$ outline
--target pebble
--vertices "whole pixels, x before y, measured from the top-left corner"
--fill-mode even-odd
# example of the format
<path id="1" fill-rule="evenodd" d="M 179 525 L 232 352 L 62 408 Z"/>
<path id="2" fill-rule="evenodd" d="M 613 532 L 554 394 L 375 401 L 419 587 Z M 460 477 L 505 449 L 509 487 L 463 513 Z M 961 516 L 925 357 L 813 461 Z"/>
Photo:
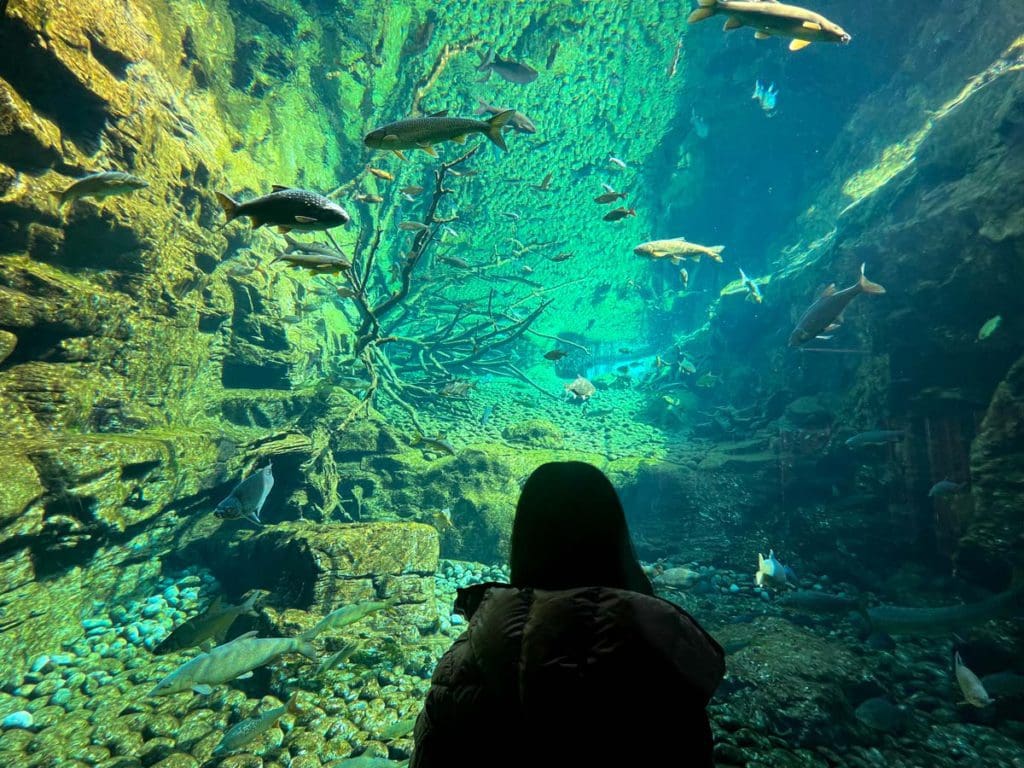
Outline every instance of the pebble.
<path id="1" fill-rule="evenodd" d="M 736 583 L 732 583 L 729 587 L 729 592 L 734 594 L 740 592 L 740 588 Z"/>
<path id="2" fill-rule="evenodd" d="M 0 723 L 0 727 L 7 729 L 15 729 L 13 728 L 28 729 L 33 725 L 33 715 L 29 712 L 24 710 L 20 710 L 6 716 Z"/>
<path id="3" fill-rule="evenodd" d="M 106 629 L 112 628 L 113 625 L 110 619 L 104 618 L 99 618 L 97 619 L 86 619 L 82 621 L 82 627 L 88 631 L 101 628 Z"/>

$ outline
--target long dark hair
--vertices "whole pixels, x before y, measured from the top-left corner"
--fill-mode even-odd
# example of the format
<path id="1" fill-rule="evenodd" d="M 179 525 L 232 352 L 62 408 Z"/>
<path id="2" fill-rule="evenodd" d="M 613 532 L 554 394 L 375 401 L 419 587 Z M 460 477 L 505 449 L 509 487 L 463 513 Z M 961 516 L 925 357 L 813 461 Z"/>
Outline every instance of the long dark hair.
<path id="1" fill-rule="evenodd" d="M 651 595 L 653 589 L 633 550 L 622 505 L 610 481 L 598 468 L 582 462 L 552 462 L 540 466 L 527 480 L 520 496 L 512 529 L 510 563 L 512 586 L 555 590 L 586 586 L 601 586 L 631 590 Z"/>

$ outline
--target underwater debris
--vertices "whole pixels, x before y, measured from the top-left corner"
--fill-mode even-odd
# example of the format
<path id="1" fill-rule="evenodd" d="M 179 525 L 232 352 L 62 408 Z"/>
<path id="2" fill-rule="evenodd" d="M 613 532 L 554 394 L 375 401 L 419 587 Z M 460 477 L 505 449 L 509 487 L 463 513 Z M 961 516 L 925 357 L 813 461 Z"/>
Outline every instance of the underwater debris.
<path id="1" fill-rule="evenodd" d="M 323 196 L 309 191 L 274 184 L 272 193 L 241 203 L 220 192 L 215 193 L 226 215 L 226 224 L 240 217 L 249 217 L 253 229 L 267 225 L 276 226 L 282 234 L 292 230 L 307 231 L 325 231 L 331 228 L 347 224 L 351 217 L 342 207 Z"/>
<path id="2" fill-rule="evenodd" d="M 739 268 L 739 272 L 742 284 L 746 288 L 747 292 L 746 300 L 759 304 L 763 303 L 763 297 L 757 285 L 754 281 L 747 277 L 741 268 Z"/>
<path id="3" fill-rule="evenodd" d="M 719 14 L 729 16 L 723 28 L 726 32 L 746 25 L 755 29 L 755 38 L 759 40 L 774 36 L 790 38 L 789 51 L 801 50 L 812 42 L 824 42 L 849 43 L 851 37 L 839 26 L 819 14 L 798 6 L 774 2 L 761 2 L 757 0 L 698 0 L 700 7 L 689 14 L 688 23 L 692 24 Z"/>
<path id="4" fill-rule="evenodd" d="M 134 175 L 120 171 L 102 171 L 85 176 L 73 182 L 62 191 L 52 191 L 51 194 L 57 198 L 59 210 L 65 205 L 87 197 L 99 199 L 117 195 L 124 195 L 149 186 L 148 182 Z"/>
<path id="5" fill-rule="evenodd" d="M 837 293 L 834 283 L 828 286 L 817 300 L 807 309 L 798 322 L 789 339 L 789 347 L 798 346 L 840 326 L 843 311 L 859 294 L 885 294 L 885 288 L 868 280 L 865 275 L 865 264 L 861 264 L 859 280 L 853 285 Z"/>
<path id="6" fill-rule="evenodd" d="M 774 551 L 770 550 L 769 555 L 766 559 L 760 552 L 758 556 L 758 568 L 754 576 L 755 584 L 760 587 L 767 585 L 781 588 L 787 586 L 793 575 L 792 570 L 782 564 L 774 555 Z"/>

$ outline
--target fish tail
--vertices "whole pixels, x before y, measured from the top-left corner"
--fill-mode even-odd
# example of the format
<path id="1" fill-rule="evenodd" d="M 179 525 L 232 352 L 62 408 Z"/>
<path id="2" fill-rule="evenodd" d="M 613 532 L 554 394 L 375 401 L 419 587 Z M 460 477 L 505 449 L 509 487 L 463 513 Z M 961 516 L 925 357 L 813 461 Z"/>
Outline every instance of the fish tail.
<path id="1" fill-rule="evenodd" d="M 299 246 L 299 244 L 296 240 L 286 233 L 284 237 L 287 246 L 285 249 L 285 253 L 290 253 L 296 250 Z"/>
<path id="2" fill-rule="evenodd" d="M 289 698 L 286 704 L 286 714 L 295 715 L 299 714 L 300 712 L 297 702 L 297 697 L 298 691 L 294 691 Z"/>
<path id="3" fill-rule="evenodd" d="M 311 642 L 299 636 L 299 642 L 296 648 L 297 652 L 314 662 L 314 663 L 318 661 L 316 651 Z"/>
<path id="4" fill-rule="evenodd" d="M 515 112 L 514 110 L 507 110 L 498 114 L 486 121 L 487 125 L 486 136 L 496 145 L 507 153 L 508 149 L 506 143 L 502 134 L 502 130 L 506 123 L 511 119 Z"/>
<path id="5" fill-rule="evenodd" d="M 230 222 L 238 215 L 237 210 L 239 207 L 239 203 L 227 195 L 216 191 L 216 196 L 226 216 L 226 221 Z"/>
<path id="6" fill-rule="evenodd" d="M 862 292 L 872 294 L 884 294 L 886 291 L 884 287 L 867 279 L 865 275 L 865 264 L 861 264 L 860 276 L 858 280 L 858 286 Z"/>
<path id="7" fill-rule="evenodd" d="M 245 600 L 241 607 L 241 613 L 252 616 L 258 615 L 255 609 L 255 603 L 259 596 L 259 592 L 254 592 L 250 597 Z"/>
<path id="8" fill-rule="evenodd" d="M 716 260 L 721 260 L 720 255 L 723 251 L 725 246 L 721 245 L 716 245 L 714 246 L 709 246 L 708 251 L 715 257 L 720 257 Z"/>
<path id="9" fill-rule="evenodd" d="M 709 18 L 715 14 L 717 10 L 717 0 L 698 0 L 700 7 L 692 12 L 688 18 L 688 23 L 695 23 Z"/>

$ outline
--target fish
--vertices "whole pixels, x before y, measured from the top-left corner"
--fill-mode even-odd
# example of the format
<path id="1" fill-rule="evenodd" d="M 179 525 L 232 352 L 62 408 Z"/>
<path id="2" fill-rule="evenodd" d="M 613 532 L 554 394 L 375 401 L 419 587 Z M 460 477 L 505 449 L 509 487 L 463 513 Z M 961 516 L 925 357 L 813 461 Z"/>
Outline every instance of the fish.
<path id="1" fill-rule="evenodd" d="M 778 587 L 786 586 L 788 582 L 789 569 L 774 557 L 774 551 L 770 550 L 769 556 L 766 559 L 760 552 L 758 555 L 758 569 L 755 575 L 755 583 L 758 587 L 767 585 Z"/>
<path id="2" fill-rule="evenodd" d="M 985 322 L 979 330 L 977 337 L 978 341 L 984 341 L 993 335 L 1000 327 L 1002 323 L 1002 317 L 998 314 Z"/>
<path id="3" fill-rule="evenodd" d="M 267 466 L 242 480 L 223 501 L 218 504 L 214 512 L 215 516 L 221 519 L 228 519 L 245 518 L 257 525 L 261 525 L 260 512 L 274 484 L 272 469 L 272 462 L 268 460 Z"/>
<path id="4" fill-rule="evenodd" d="M 582 376 L 578 375 L 576 379 L 571 382 L 563 386 L 566 398 L 570 399 L 574 402 L 587 402 L 596 392 L 596 387 L 587 379 Z"/>
<path id="5" fill-rule="evenodd" d="M 482 81 L 486 81 L 492 73 L 496 74 L 505 81 L 518 84 L 528 84 L 536 80 L 539 74 L 536 70 L 524 63 L 519 61 L 497 57 L 492 46 L 477 68 L 477 72 L 488 72 Z"/>
<path id="6" fill-rule="evenodd" d="M 594 198 L 594 202 L 601 204 L 607 204 L 626 197 L 626 193 L 616 191 L 610 186 L 606 184 L 601 184 L 606 191 Z"/>
<path id="7" fill-rule="evenodd" d="M 437 453 L 445 454 L 455 456 L 456 450 L 451 442 L 446 439 L 444 435 L 440 434 L 435 437 L 427 437 L 421 434 L 417 434 L 411 442 L 411 446 L 423 446 L 428 449 Z"/>
<path id="8" fill-rule="evenodd" d="M 796 590 L 783 595 L 777 603 L 787 608 L 815 613 L 830 614 L 846 614 L 856 611 L 865 612 L 864 600 L 852 597 L 831 594 L 823 591 L 815 590 Z"/>
<path id="9" fill-rule="evenodd" d="M 689 375 L 696 373 L 696 367 L 693 362 L 686 358 L 684 358 L 678 362 L 679 372 Z"/>
<path id="10" fill-rule="evenodd" d="M 481 415 L 480 422 L 481 426 L 486 426 L 489 422 L 494 412 L 494 405 L 487 405 L 483 410 Z"/>
<path id="11" fill-rule="evenodd" d="M 241 203 L 220 192 L 215 193 L 224 211 L 227 224 L 239 217 L 249 217 L 253 229 L 268 225 L 277 226 L 279 232 L 285 233 L 292 230 L 307 231 L 322 231 L 347 224 L 350 220 L 349 214 L 341 206 L 318 194 L 305 190 L 274 185 L 270 194 Z"/>
<path id="12" fill-rule="evenodd" d="M 982 708 L 994 703 L 980 680 L 963 662 L 958 650 L 954 655 L 955 673 L 957 681 L 967 703 L 975 707 Z"/>
<path id="13" fill-rule="evenodd" d="M 553 177 L 553 172 L 548 172 L 540 183 L 541 184 L 533 185 L 533 188 L 539 191 L 548 191 Z"/>
<path id="14" fill-rule="evenodd" d="M 557 361 L 567 356 L 569 353 L 563 350 L 554 349 L 548 352 L 543 355 L 545 359 L 553 361 Z"/>
<path id="15" fill-rule="evenodd" d="M 721 380 L 721 376 L 711 373 L 704 373 L 696 382 L 696 386 L 703 388 L 711 388 L 717 385 Z"/>
<path id="16" fill-rule="evenodd" d="M 563 252 L 549 258 L 549 262 L 550 261 L 557 263 L 566 261 L 574 257 L 575 253 L 573 252 Z"/>
<path id="17" fill-rule="evenodd" d="M 507 122 L 507 127 L 518 132 L 528 134 L 535 134 L 537 129 L 531 119 L 524 114 L 516 110 L 509 110 L 505 108 L 496 107 L 477 97 L 478 107 L 474 112 L 475 116 L 484 114 L 497 115 L 505 112 L 512 111 L 512 115 Z"/>
<path id="18" fill-rule="evenodd" d="M 502 129 L 514 115 L 514 110 L 507 110 L 484 121 L 462 118 L 453 118 L 441 113 L 431 116 L 401 120 L 373 130 L 364 136 L 364 145 L 374 149 L 390 150 L 404 158 L 401 150 L 420 149 L 433 156 L 437 155 L 434 145 L 448 141 L 463 143 L 469 134 L 481 133 L 502 150 L 507 151 L 507 145 L 502 134 Z"/>
<path id="19" fill-rule="evenodd" d="M 311 641 L 324 632 L 337 630 L 355 623 L 369 616 L 393 605 L 393 601 L 362 601 L 362 602 L 346 605 L 335 610 L 320 619 L 315 626 L 297 636 L 304 640 Z"/>
<path id="20" fill-rule="evenodd" d="M 240 721 L 226 732 L 213 752 L 213 756 L 221 756 L 238 750 L 273 727 L 281 717 L 287 714 L 296 716 L 299 712 L 297 705 L 297 690 L 289 698 L 285 705 L 268 710 L 257 716 Z"/>
<path id="21" fill-rule="evenodd" d="M 153 696 L 170 695 L 191 690 L 200 694 L 207 695 L 213 691 L 213 687 L 238 679 L 245 679 L 251 676 L 253 670 L 274 661 L 282 655 L 300 653 L 316 663 L 317 659 L 315 650 L 309 642 L 300 638 L 258 638 L 256 630 L 245 634 L 198 656 L 185 663 L 158 682 L 148 695 Z"/>
<path id="22" fill-rule="evenodd" d="M 655 586 L 669 587 L 678 590 L 689 589 L 695 585 L 702 579 L 701 574 L 698 572 L 686 567 L 673 567 L 665 570 L 657 574 L 653 580 Z"/>
<path id="23" fill-rule="evenodd" d="M 695 261 L 699 261 L 700 257 L 704 256 L 720 263 L 722 262 L 721 254 L 724 249 L 723 245 L 706 246 L 690 242 L 682 237 L 651 241 L 640 244 L 634 248 L 634 255 L 645 256 L 656 259 L 669 257 L 675 265 L 685 258 Z"/>
<path id="24" fill-rule="evenodd" d="M 384 199 L 382 196 L 374 194 L 360 194 L 353 197 L 356 201 L 368 204 L 376 204 L 383 203 Z"/>
<path id="25" fill-rule="evenodd" d="M 504 217 L 517 222 L 521 219 L 521 215 L 515 212 L 509 211 L 502 211 L 498 214 Z"/>
<path id="26" fill-rule="evenodd" d="M 1010 614 L 1024 604 L 1024 584 L 1017 584 L 1009 589 L 979 602 L 952 606 L 930 607 L 913 607 L 882 605 L 866 609 L 867 618 L 873 630 L 894 635 L 929 636 L 941 636 L 957 630 Z"/>
<path id="27" fill-rule="evenodd" d="M 762 109 L 771 116 L 776 106 L 777 100 L 778 90 L 774 82 L 770 83 L 766 88 L 759 79 L 755 83 L 755 89 L 751 99 L 758 101 Z"/>
<path id="28" fill-rule="evenodd" d="M 381 739 L 387 741 L 403 738 L 412 732 L 415 726 L 416 718 L 407 718 L 393 723 L 384 730 L 381 734 Z"/>
<path id="29" fill-rule="evenodd" d="M 548 56 L 546 60 L 546 69 L 550 70 L 555 62 L 560 46 L 560 42 L 556 41 L 550 48 Z"/>
<path id="30" fill-rule="evenodd" d="M 254 593 L 239 606 L 224 606 L 219 595 L 209 606 L 206 611 L 186 621 L 178 626 L 154 648 L 154 654 L 163 655 L 179 650 L 200 646 L 205 642 L 211 640 L 218 644 L 222 643 L 227 633 L 237 617 L 241 615 L 256 616 L 257 614 L 254 608 L 258 593 Z"/>
<path id="31" fill-rule="evenodd" d="M 609 155 L 608 162 L 612 165 L 622 170 L 626 170 L 628 167 L 626 163 L 622 160 L 614 156 Z"/>
<path id="32" fill-rule="evenodd" d="M 854 711 L 854 715 L 859 722 L 877 731 L 893 734 L 903 731 L 912 717 L 906 708 L 898 706 L 888 699 L 883 697 L 875 697 L 862 702 Z"/>
<path id="33" fill-rule="evenodd" d="M 682 284 L 684 289 L 688 286 L 689 274 L 685 267 L 681 267 L 679 272 L 680 278 Z"/>
<path id="34" fill-rule="evenodd" d="M 282 261 L 288 263 L 292 268 L 309 270 L 316 274 L 335 274 L 349 270 L 353 264 L 345 257 L 338 254 L 327 254 L 300 252 L 283 252 L 275 257 L 271 263 Z"/>
<path id="35" fill-rule="evenodd" d="M 462 258 L 451 256 L 436 256 L 437 260 L 442 263 L 462 269 L 469 269 L 473 267 Z"/>
<path id="36" fill-rule="evenodd" d="M 356 297 L 357 293 L 354 289 L 348 286 L 342 285 L 336 286 L 336 292 L 339 297 L 344 299 Z"/>
<path id="37" fill-rule="evenodd" d="M 336 667 L 345 661 L 354 653 L 359 649 L 359 644 L 354 642 L 347 642 L 342 645 L 340 649 L 331 656 L 320 662 L 314 674 L 318 676 Z"/>
<path id="38" fill-rule="evenodd" d="M 414 196 L 421 194 L 424 190 L 423 186 L 415 185 L 409 185 L 399 190 L 404 194 Z"/>
<path id="39" fill-rule="evenodd" d="M 672 79 L 676 75 L 682 47 L 683 43 L 683 39 L 680 37 L 677 42 L 675 47 L 674 54 L 668 69 L 667 72 L 668 79 Z"/>
<path id="40" fill-rule="evenodd" d="M 421 222 L 406 221 L 399 224 L 398 227 L 400 230 L 414 232 L 420 232 L 429 229 L 429 226 Z"/>
<path id="41" fill-rule="evenodd" d="M 376 177 L 386 181 L 394 181 L 394 175 L 389 172 L 385 170 L 373 167 L 369 167 L 367 170 Z"/>
<path id="42" fill-rule="evenodd" d="M 754 281 L 747 277 L 741 268 L 739 268 L 739 272 L 742 284 L 747 289 L 747 300 L 752 301 L 759 304 L 763 303 L 763 297 L 758 287 Z"/>
<path id="43" fill-rule="evenodd" d="M 935 483 L 929 491 L 927 495 L 931 498 L 940 497 L 957 494 L 966 487 L 967 483 L 957 483 L 947 479 L 943 479 Z"/>
<path id="44" fill-rule="evenodd" d="M 87 175 L 74 181 L 62 191 L 51 191 L 52 195 L 57 198 L 58 209 L 69 203 L 73 203 L 79 199 L 89 197 L 101 199 L 111 196 L 127 194 L 149 186 L 148 182 L 134 175 L 121 171 L 103 171 Z"/>
<path id="45" fill-rule="evenodd" d="M 798 322 L 789 339 L 789 347 L 795 347 L 817 337 L 828 330 L 836 329 L 842 322 L 842 313 L 855 298 L 862 294 L 885 294 L 885 288 L 867 279 L 865 275 L 865 264 L 862 264 L 857 282 L 847 288 L 837 292 L 834 284 L 829 285 L 817 300 L 807 309 Z"/>
<path id="46" fill-rule="evenodd" d="M 618 207 L 603 216 L 603 220 L 612 222 L 621 220 L 628 217 L 635 217 L 636 213 L 635 208 Z"/>
<path id="47" fill-rule="evenodd" d="M 1012 698 L 1024 695 L 1024 675 L 1017 674 L 1011 671 L 1005 671 L 982 676 L 981 681 L 989 696 Z"/>
<path id="48" fill-rule="evenodd" d="M 794 51 L 800 50 L 813 42 L 831 42 L 845 44 L 850 42 L 851 36 L 837 24 L 816 13 L 801 7 L 768 0 L 698 0 L 700 7 L 689 14 L 688 23 L 693 24 L 719 14 L 727 16 L 723 30 L 731 30 L 746 26 L 755 28 L 755 39 L 765 39 L 772 36 L 790 38 L 789 50 Z"/>
<path id="49" fill-rule="evenodd" d="M 344 257 L 344 254 L 331 245 L 310 241 L 298 241 L 285 233 L 284 238 L 286 243 L 285 254 L 296 253 L 315 254 L 335 257 Z"/>
<path id="50" fill-rule="evenodd" d="M 858 448 L 868 446 L 882 445 L 894 443 L 902 441 L 905 435 L 904 431 L 892 430 L 875 430 L 856 434 L 845 441 L 845 445 L 850 448 Z"/>

